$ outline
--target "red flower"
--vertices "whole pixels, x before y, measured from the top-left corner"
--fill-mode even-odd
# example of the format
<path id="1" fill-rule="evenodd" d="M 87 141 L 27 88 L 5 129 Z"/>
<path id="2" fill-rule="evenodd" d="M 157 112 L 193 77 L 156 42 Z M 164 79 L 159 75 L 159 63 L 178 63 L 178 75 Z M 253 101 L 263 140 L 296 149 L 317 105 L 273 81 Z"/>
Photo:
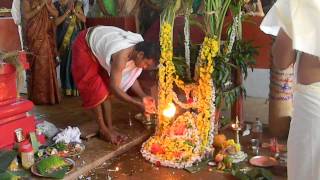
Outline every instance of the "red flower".
<path id="1" fill-rule="evenodd" d="M 161 162 L 160 161 L 156 161 L 155 165 L 158 167 L 162 166 L 161 165 Z"/>
<path id="2" fill-rule="evenodd" d="M 158 144 L 154 143 L 153 145 L 152 143 L 151 149 L 151 153 L 154 154 L 164 154 L 164 151 L 162 147 Z"/>
<path id="3" fill-rule="evenodd" d="M 183 123 L 179 124 L 177 124 L 174 130 L 174 134 L 177 135 L 184 135 L 186 131 L 186 125 Z"/>

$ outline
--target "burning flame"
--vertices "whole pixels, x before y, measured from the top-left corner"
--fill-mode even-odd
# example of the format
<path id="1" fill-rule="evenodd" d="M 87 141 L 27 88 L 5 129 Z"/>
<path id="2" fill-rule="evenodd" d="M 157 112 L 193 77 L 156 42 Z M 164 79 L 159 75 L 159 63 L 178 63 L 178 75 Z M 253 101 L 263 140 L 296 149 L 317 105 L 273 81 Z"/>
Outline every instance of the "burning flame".
<path id="1" fill-rule="evenodd" d="M 172 118 L 175 114 L 176 113 L 176 109 L 175 105 L 171 102 L 172 103 L 169 103 L 167 107 L 163 110 L 163 114 L 165 117 Z"/>

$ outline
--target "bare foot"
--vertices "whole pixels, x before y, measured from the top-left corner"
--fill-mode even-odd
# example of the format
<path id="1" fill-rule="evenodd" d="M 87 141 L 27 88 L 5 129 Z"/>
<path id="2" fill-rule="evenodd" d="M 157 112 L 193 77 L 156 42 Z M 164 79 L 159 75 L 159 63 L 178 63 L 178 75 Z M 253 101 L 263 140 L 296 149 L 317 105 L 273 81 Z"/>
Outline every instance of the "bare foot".
<path id="1" fill-rule="evenodd" d="M 122 142 L 126 141 L 128 138 L 127 136 L 121 133 L 114 128 L 110 128 L 112 133 L 116 135 L 118 139 Z"/>
<path id="2" fill-rule="evenodd" d="M 104 130 L 100 129 L 99 132 L 99 134 L 100 138 L 101 138 L 106 141 L 113 143 L 111 144 L 119 145 L 121 143 L 121 139 L 118 138 L 118 135 L 109 130 Z"/>

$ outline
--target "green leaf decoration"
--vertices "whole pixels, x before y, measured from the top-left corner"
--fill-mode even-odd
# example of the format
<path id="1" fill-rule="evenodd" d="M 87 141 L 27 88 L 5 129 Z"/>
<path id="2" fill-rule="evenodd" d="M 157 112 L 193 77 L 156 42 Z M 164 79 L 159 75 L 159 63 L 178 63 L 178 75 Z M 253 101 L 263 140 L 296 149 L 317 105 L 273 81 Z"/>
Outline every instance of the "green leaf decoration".
<path id="1" fill-rule="evenodd" d="M 6 171 L 12 174 L 13 175 L 20 177 L 29 177 L 30 175 L 30 173 L 23 169 L 19 169 L 18 171 Z"/>
<path id="2" fill-rule="evenodd" d="M 7 171 L 0 173 L 0 180 L 18 180 L 19 178 L 18 177 L 13 175 Z"/>
<path id="3" fill-rule="evenodd" d="M 260 170 L 263 177 L 267 180 L 272 180 L 273 178 L 272 179 L 273 175 L 270 171 L 269 171 L 265 169 L 261 168 Z"/>
<path id="4" fill-rule="evenodd" d="M 68 171 L 69 167 L 65 166 L 60 169 L 56 171 L 54 171 L 50 173 L 44 173 L 43 175 L 46 177 L 48 177 L 56 179 L 63 179 L 66 174 Z"/>
<path id="5" fill-rule="evenodd" d="M 67 144 L 63 142 L 59 142 L 53 146 L 59 151 L 63 151 L 67 149 Z"/>
<path id="6" fill-rule="evenodd" d="M 17 151 L 0 151 L 0 173 L 5 172 L 8 168 L 10 164 L 17 155 Z"/>
<path id="7" fill-rule="evenodd" d="M 15 171 L 7 171 L 0 173 L 0 180 L 14 180 L 23 178 L 27 178 L 30 177 L 30 174 L 26 171 L 22 169 L 23 170 Z"/>
<path id="8" fill-rule="evenodd" d="M 56 156 L 51 156 L 47 158 L 40 161 L 37 165 L 37 169 L 41 175 L 43 175 L 47 177 L 51 177 L 54 178 L 59 179 L 63 178 L 68 170 L 68 165 L 63 158 Z"/>
<path id="9" fill-rule="evenodd" d="M 258 176 L 259 174 L 259 168 L 255 168 L 253 169 L 247 173 L 248 176 L 252 178 L 254 178 Z"/>
<path id="10" fill-rule="evenodd" d="M 231 174 L 237 178 L 241 180 L 271 180 L 273 179 L 273 175 L 269 170 L 262 168 L 254 168 L 247 172 L 248 173 L 241 172 L 239 167 L 233 167 L 232 171 L 231 169 Z"/>
<path id="11" fill-rule="evenodd" d="M 249 178 L 251 177 L 249 177 L 245 174 L 239 171 L 237 171 L 235 175 L 235 177 L 236 177 L 241 180 L 253 180 Z"/>
<path id="12" fill-rule="evenodd" d="M 198 172 L 204 168 L 206 168 L 209 161 L 210 160 L 205 159 L 207 160 L 204 160 L 198 163 L 193 166 L 185 168 L 185 170 L 191 173 L 195 173 Z"/>

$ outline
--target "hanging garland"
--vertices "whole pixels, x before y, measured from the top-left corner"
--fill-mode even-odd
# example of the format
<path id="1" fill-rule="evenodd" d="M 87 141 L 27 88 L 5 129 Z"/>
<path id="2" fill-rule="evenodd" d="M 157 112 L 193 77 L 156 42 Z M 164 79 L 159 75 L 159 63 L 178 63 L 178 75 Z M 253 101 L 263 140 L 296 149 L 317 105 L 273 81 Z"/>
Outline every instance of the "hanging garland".
<path id="1" fill-rule="evenodd" d="M 191 4 L 187 5 L 186 12 L 184 18 L 185 19 L 184 23 L 184 36 L 185 42 L 184 40 L 185 52 L 185 56 L 187 67 L 186 73 L 189 80 L 191 78 L 190 67 L 190 35 L 190 25 L 189 21 L 190 19 L 190 15 L 192 11 L 192 7 L 189 6 L 193 5 L 190 2 L 192 2 L 192 1 L 189 2 Z"/>
<path id="2" fill-rule="evenodd" d="M 160 164 L 166 166 L 178 168 L 190 167 L 194 163 L 200 161 L 206 153 L 206 151 L 212 147 L 214 123 L 214 118 L 215 106 L 214 102 L 215 98 L 215 90 L 213 85 L 212 74 L 214 67 L 214 58 L 217 54 L 219 50 L 219 42 L 214 38 L 206 37 L 201 47 L 199 56 L 198 69 L 199 72 L 197 82 L 198 83 L 189 85 L 180 80 L 176 74 L 175 67 L 172 60 L 173 56 L 172 36 L 173 24 L 175 9 L 173 6 L 169 6 L 164 13 L 162 17 L 160 32 L 160 38 L 161 54 L 159 72 L 159 89 L 158 112 L 158 121 L 155 135 L 149 138 L 142 146 L 141 152 L 144 157 L 153 163 Z M 174 102 L 184 109 L 194 108 L 196 112 L 191 112 L 187 111 L 177 117 L 167 117 L 162 114 L 170 103 L 172 107 Z M 180 101 L 173 89 L 174 84 L 185 92 L 186 99 L 191 100 L 186 103 Z"/>

